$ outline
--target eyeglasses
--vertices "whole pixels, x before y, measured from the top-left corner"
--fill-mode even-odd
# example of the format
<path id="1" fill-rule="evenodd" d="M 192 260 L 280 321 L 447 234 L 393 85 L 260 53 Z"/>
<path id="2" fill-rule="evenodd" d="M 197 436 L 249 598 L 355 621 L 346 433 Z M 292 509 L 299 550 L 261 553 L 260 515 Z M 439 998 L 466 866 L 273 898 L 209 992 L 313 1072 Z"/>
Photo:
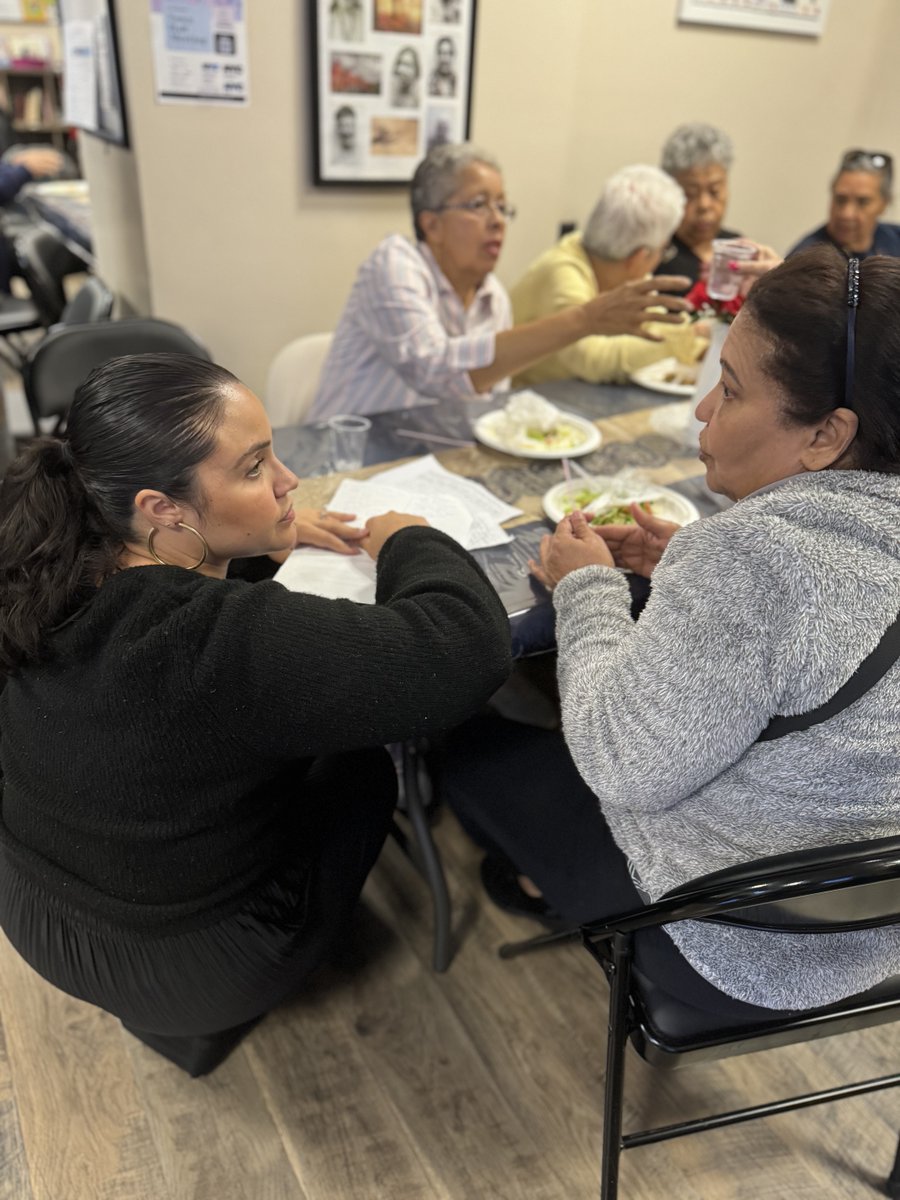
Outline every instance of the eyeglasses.
<path id="1" fill-rule="evenodd" d="M 493 211 L 504 220 L 511 221 L 515 218 L 516 208 L 504 201 L 495 201 L 485 197 L 477 197 L 471 200 L 457 203 L 444 204 L 432 210 L 436 212 L 451 211 L 455 210 L 469 213 L 486 221 Z"/>
<path id="2" fill-rule="evenodd" d="M 847 170 L 858 169 L 883 171 L 888 179 L 892 180 L 893 170 L 893 157 L 885 152 L 860 149 L 846 151 L 841 162 L 841 170 Z"/>

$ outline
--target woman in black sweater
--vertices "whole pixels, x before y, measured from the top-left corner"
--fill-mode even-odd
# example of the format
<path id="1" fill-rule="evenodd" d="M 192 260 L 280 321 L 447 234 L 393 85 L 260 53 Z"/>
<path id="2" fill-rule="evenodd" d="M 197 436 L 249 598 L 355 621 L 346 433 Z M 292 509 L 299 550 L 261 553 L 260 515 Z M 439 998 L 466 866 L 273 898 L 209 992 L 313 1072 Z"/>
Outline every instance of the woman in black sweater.
<path id="1" fill-rule="evenodd" d="M 377 603 L 369 606 L 289 592 L 273 581 L 250 584 L 226 576 L 232 558 L 289 551 L 298 541 L 290 495 L 298 480 L 273 454 L 269 421 L 258 399 L 221 367 L 180 355 L 143 355 L 113 360 L 93 373 L 75 395 L 65 439 L 39 438 L 10 468 L 0 493 L 0 739 L 0 924 L 23 957 L 56 986 L 116 1014 L 131 1031 L 195 1075 L 213 1068 L 255 1020 L 299 988 L 340 932 L 386 836 L 396 795 L 396 776 L 383 744 L 451 727 L 472 713 L 501 684 L 509 669 L 508 620 L 491 585 L 460 546 L 414 517 L 392 513 L 370 520 L 362 546 L 378 561 Z"/>

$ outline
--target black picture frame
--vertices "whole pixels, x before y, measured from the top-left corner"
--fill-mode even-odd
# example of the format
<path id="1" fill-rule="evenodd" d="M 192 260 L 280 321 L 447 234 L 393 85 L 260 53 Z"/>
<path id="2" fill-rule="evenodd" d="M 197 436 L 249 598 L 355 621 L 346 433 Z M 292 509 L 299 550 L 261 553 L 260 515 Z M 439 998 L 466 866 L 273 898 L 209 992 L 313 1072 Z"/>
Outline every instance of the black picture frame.
<path id="1" fill-rule="evenodd" d="M 435 143 L 466 141 L 470 128 L 477 0 L 309 0 L 312 97 L 312 173 L 315 186 L 401 186 L 408 183 L 418 162 Z"/>
<path id="2" fill-rule="evenodd" d="M 98 85 L 97 124 L 89 126 L 78 122 L 71 123 L 83 132 L 124 148 L 130 148 L 128 120 L 122 82 L 115 4 L 115 0 L 58 0 L 59 15 L 64 39 L 66 19 L 87 21 L 94 23 L 94 43 L 98 64 Z"/>

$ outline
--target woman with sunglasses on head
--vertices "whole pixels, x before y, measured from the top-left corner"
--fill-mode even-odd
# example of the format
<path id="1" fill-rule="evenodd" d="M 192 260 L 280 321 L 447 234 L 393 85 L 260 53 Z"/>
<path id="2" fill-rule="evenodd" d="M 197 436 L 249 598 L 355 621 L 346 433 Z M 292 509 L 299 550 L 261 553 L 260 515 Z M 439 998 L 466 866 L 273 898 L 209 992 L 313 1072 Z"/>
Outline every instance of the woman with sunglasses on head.
<path id="1" fill-rule="evenodd" d="M 377 603 L 364 605 L 289 592 L 275 581 L 249 583 L 228 577 L 231 560 L 293 550 L 299 532 L 290 494 L 299 481 L 274 455 L 270 423 L 259 400 L 225 369 L 184 355 L 150 354 L 114 359 L 94 371 L 76 392 L 64 438 L 39 438 L 10 466 L 0 491 L 0 834 L 0 923 L 11 943 L 39 973 L 63 990 L 117 1015 L 129 1031 L 194 1075 L 211 1070 L 258 1017 L 297 991 L 341 935 L 391 823 L 397 776 L 384 744 L 450 727 L 479 708 L 509 673 L 509 622 L 494 590 L 465 550 L 417 518 L 392 512 L 369 520 L 361 545 L 377 562 Z M 300 533 L 318 544 L 348 537 L 340 521 L 306 520 Z"/>
<path id="2" fill-rule="evenodd" d="M 507 388 L 510 377 L 538 360 L 592 334 L 631 334 L 657 340 L 644 322 L 680 323 L 686 302 L 664 293 L 688 287 L 686 278 L 661 276 L 626 282 L 587 301 L 513 328 L 509 298 L 494 272 L 514 210 L 507 199 L 500 167 L 493 157 L 467 144 L 445 144 L 434 147 L 417 167 L 410 187 L 415 243 L 399 235 L 387 236 L 361 267 L 334 336 L 308 420 L 318 420 L 342 412 L 367 413 L 412 407 L 432 399 L 476 399 Z"/>
<path id="3" fill-rule="evenodd" d="M 635 525 L 592 528 L 576 513 L 545 538 L 536 574 L 553 592 L 565 750 L 559 735 L 495 722 L 491 731 L 472 725 L 452 735 L 443 793 L 488 854 L 482 874 L 490 895 L 506 909 L 569 926 L 626 911 L 704 874 L 774 854 L 900 835 L 900 667 L 885 653 L 884 672 L 852 702 L 838 694 L 896 624 L 900 610 L 900 336 L 900 261 L 879 256 L 849 263 L 828 246 L 796 255 L 755 283 L 723 346 L 721 380 L 699 405 L 700 451 L 709 487 L 736 502 L 719 514 L 679 529 L 632 506 Z M 896 927 L 810 937 L 687 922 L 649 932 L 638 952 L 637 969 L 692 1005 L 722 1013 L 733 1003 L 776 1009 L 810 1009 L 865 990 L 900 971 L 900 931 Z M 651 598 L 635 623 L 626 581 L 616 566 L 652 576 Z M 838 696 L 832 715 L 814 711 Z M 796 729 L 781 718 L 804 717 Z"/>
<path id="4" fill-rule="evenodd" d="M 893 164 L 891 156 L 883 152 L 850 149 L 844 156 L 832 182 L 829 217 L 827 223 L 800 240 L 789 254 L 823 243 L 834 245 L 844 253 L 862 258 L 874 254 L 900 256 L 900 225 L 880 222 L 879 217 L 893 200 Z"/>

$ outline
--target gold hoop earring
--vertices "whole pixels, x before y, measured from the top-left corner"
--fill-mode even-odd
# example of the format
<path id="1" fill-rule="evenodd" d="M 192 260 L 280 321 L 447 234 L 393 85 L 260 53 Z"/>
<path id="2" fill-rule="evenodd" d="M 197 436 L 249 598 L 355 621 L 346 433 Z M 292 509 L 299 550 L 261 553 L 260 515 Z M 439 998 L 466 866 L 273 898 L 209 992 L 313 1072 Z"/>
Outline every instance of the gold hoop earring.
<path id="1" fill-rule="evenodd" d="M 197 562 L 183 568 L 191 571 L 199 569 L 207 560 L 209 552 L 209 546 L 203 535 L 196 529 L 180 521 L 174 528 L 182 528 L 188 531 L 198 538 L 202 546 L 202 553 Z M 156 528 L 152 528 L 147 537 L 147 545 L 148 551 L 155 561 L 161 565 L 175 566 L 180 564 L 169 563 L 162 559 L 156 551 L 154 545 L 155 536 L 160 531 Z"/>

